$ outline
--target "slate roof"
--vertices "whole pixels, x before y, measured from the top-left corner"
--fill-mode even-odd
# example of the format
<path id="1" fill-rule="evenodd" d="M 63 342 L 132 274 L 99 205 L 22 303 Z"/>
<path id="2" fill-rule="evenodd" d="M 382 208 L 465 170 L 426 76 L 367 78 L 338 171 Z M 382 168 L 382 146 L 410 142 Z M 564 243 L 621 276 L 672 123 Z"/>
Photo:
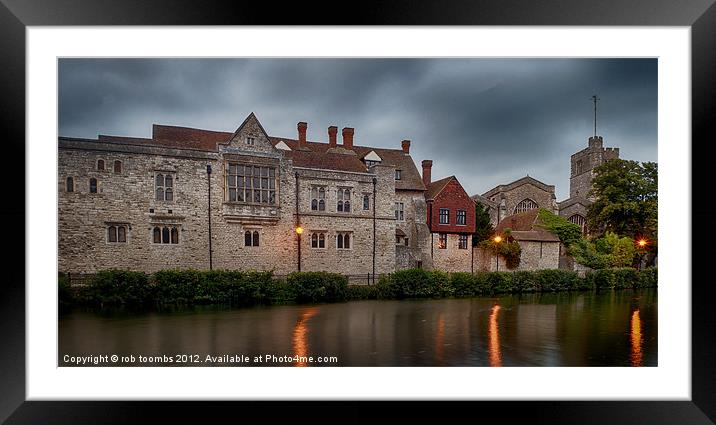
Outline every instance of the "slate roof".
<path id="1" fill-rule="evenodd" d="M 538 213 L 539 209 L 534 209 L 528 211 L 512 215 L 504 218 L 496 227 L 496 233 L 503 233 L 507 227 L 512 230 L 511 235 L 515 240 L 533 241 L 560 242 L 557 236 L 543 228 L 539 220 Z"/>
<path id="2" fill-rule="evenodd" d="M 329 149 L 329 143 L 313 142 L 307 142 L 307 150 L 298 150 L 298 140 L 279 137 L 269 137 L 271 143 L 275 145 L 282 141 L 293 150 L 283 151 L 285 155 L 292 159 L 295 165 L 301 167 L 364 173 L 369 171 L 361 159 L 371 151 L 375 151 L 382 159 L 381 164 L 392 166 L 401 171 L 401 179 L 395 181 L 396 190 L 411 190 L 424 191 L 426 188 L 412 158 L 400 149 L 388 149 L 354 145 L 352 153 L 347 151 L 340 145 L 333 149 Z M 152 128 L 152 138 L 139 138 L 104 135 L 99 135 L 97 141 L 107 143 L 144 146 L 152 146 L 179 149 L 187 149 L 211 152 L 217 152 L 219 144 L 228 143 L 234 136 L 234 132 L 224 132 L 185 127 L 154 124 Z"/>

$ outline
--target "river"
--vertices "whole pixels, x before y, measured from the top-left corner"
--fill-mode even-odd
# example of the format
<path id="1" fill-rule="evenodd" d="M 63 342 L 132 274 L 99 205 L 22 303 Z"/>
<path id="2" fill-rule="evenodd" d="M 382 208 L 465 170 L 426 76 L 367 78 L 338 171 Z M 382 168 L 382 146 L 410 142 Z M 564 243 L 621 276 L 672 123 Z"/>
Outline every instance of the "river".
<path id="1" fill-rule="evenodd" d="M 107 312 L 74 311 L 60 316 L 58 366 L 65 366 L 334 366 L 657 366 L 657 289 L 599 292 L 529 294 L 461 299 L 378 301 L 356 301 L 332 304 L 268 306 L 233 309 L 227 307 L 207 306 L 141 313 L 119 310 Z M 105 356 L 90 364 L 92 356 Z"/>

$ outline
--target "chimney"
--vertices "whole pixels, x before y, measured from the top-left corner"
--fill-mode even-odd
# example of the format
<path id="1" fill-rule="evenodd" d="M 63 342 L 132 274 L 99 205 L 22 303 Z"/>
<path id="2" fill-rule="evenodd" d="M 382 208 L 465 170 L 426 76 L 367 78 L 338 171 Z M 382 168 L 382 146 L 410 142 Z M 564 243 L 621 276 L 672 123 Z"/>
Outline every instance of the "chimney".
<path id="1" fill-rule="evenodd" d="M 409 140 L 403 140 L 401 143 L 402 149 L 405 154 L 409 154 L 411 141 Z"/>
<path id="2" fill-rule="evenodd" d="M 343 146 L 345 149 L 352 150 L 353 148 L 353 144 L 354 128 L 344 127 L 342 131 L 343 141 Z"/>
<path id="3" fill-rule="evenodd" d="M 431 181 L 431 170 L 433 162 L 432 160 L 423 160 L 422 163 L 423 172 L 422 176 L 423 178 L 423 182 L 426 187 L 430 185 Z"/>
<path id="4" fill-rule="evenodd" d="M 330 126 L 329 128 L 328 126 L 329 143 L 329 147 L 334 149 L 337 145 L 337 130 L 338 130 L 337 126 Z"/>
<path id="5" fill-rule="evenodd" d="M 297 124 L 299 139 L 299 148 L 306 148 L 307 146 L 306 137 L 307 127 L 307 123 L 305 122 L 300 122 Z"/>

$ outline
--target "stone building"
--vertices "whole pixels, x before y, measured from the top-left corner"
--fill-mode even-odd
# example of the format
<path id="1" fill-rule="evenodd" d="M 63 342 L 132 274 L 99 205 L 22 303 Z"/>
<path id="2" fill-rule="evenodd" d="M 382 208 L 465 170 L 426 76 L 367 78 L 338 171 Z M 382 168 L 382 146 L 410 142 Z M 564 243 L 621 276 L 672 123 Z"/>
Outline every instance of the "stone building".
<path id="1" fill-rule="evenodd" d="M 480 202 L 480 199 L 489 200 L 491 218 L 495 216 L 495 221 L 493 225 L 498 223 L 507 216 L 534 209 L 540 208 L 544 208 L 557 213 L 558 209 L 556 201 L 555 189 L 555 185 L 548 185 L 528 175 L 519 179 L 507 184 L 499 185 L 479 196 L 472 196 L 476 201 Z M 494 212 L 491 210 L 495 208 Z"/>
<path id="2" fill-rule="evenodd" d="M 431 175 L 432 161 L 425 159 L 422 163 L 423 173 L 423 182 L 426 188 L 425 197 L 427 204 L 427 218 L 430 231 L 430 239 L 429 244 L 433 267 L 440 270 L 451 272 L 467 272 L 472 271 L 473 254 L 472 241 L 472 235 L 475 231 L 475 204 L 454 175 L 432 182 Z"/>
<path id="3" fill-rule="evenodd" d="M 544 228 L 539 220 L 538 209 L 533 209 L 504 218 L 496 227 L 496 233 L 504 235 L 507 228 L 511 229 L 510 237 L 519 242 L 521 249 L 520 264 L 516 270 L 558 269 L 562 250 L 561 243 L 558 237 Z M 500 267 L 504 266 L 501 261 Z"/>
<path id="4" fill-rule="evenodd" d="M 588 147 L 572 155 L 570 160 L 571 164 L 570 181 L 570 197 L 558 204 L 559 215 L 565 217 L 570 221 L 581 226 L 586 233 L 586 218 L 587 208 L 594 200 L 589 193 L 594 175 L 594 168 L 611 159 L 615 159 L 619 158 L 619 148 L 603 147 L 603 138 L 600 136 L 593 136 L 589 138 Z"/>
<path id="5" fill-rule="evenodd" d="M 404 268 L 426 261 L 428 229 L 425 219 L 425 187 L 409 153 L 410 141 L 403 141 L 400 149 L 381 149 L 354 145 L 354 129 L 342 128 L 343 144 L 337 142 L 337 127 L 328 127 L 328 143 L 306 141 L 307 123 L 298 123 L 298 139 L 270 137 L 252 112 L 234 133 L 171 126 L 153 125 L 151 139 L 99 135 L 97 139 L 59 138 L 58 160 L 59 272 L 83 273 L 118 268 L 151 272 L 168 268 L 272 270 L 281 275 L 298 270 L 329 271 L 352 275 L 393 272 L 396 268 L 396 241 L 402 235 L 401 246 L 407 246 L 407 260 L 400 259 Z"/>

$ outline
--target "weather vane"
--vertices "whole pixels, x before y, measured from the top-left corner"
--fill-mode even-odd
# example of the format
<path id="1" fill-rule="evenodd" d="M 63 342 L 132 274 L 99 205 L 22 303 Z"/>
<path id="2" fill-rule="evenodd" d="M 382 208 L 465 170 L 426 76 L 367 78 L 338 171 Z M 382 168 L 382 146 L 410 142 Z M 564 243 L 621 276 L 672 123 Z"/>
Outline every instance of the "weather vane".
<path id="1" fill-rule="evenodd" d="M 595 95 L 594 94 L 591 98 L 594 104 L 594 137 L 598 136 L 597 135 L 597 129 L 596 131 L 597 123 L 597 103 L 600 99 Z"/>

